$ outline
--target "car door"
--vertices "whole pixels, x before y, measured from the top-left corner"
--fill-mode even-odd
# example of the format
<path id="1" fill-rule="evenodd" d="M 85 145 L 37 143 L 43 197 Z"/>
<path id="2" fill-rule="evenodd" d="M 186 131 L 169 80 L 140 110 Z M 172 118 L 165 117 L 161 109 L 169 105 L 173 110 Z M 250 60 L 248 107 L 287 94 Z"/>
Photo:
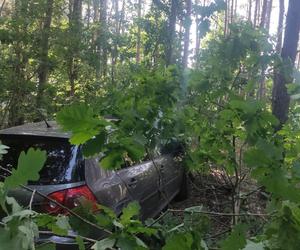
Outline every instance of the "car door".
<path id="1" fill-rule="evenodd" d="M 123 180 L 119 176 L 118 171 L 110 170 L 105 170 L 99 166 L 99 157 L 97 158 L 86 159 L 85 162 L 86 183 L 93 192 L 97 199 L 99 203 L 105 206 L 109 207 L 115 211 L 118 216 L 124 207 L 129 203 L 134 200 L 126 185 Z"/>
<path id="2" fill-rule="evenodd" d="M 169 155 L 163 155 L 159 158 L 158 165 L 160 173 L 162 180 L 162 191 L 165 195 L 167 202 L 166 200 L 167 203 L 171 201 L 176 195 L 180 190 L 181 182 L 182 180 L 183 168 L 176 162 L 171 154 L 167 154 Z"/>
<path id="3" fill-rule="evenodd" d="M 126 185 L 130 193 L 134 200 L 138 201 L 141 207 L 141 218 L 145 219 L 149 217 L 152 217 L 158 213 L 161 209 L 161 198 L 159 185 L 159 171 L 152 160 L 149 160 L 132 166 L 121 169 L 117 173 Z"/>

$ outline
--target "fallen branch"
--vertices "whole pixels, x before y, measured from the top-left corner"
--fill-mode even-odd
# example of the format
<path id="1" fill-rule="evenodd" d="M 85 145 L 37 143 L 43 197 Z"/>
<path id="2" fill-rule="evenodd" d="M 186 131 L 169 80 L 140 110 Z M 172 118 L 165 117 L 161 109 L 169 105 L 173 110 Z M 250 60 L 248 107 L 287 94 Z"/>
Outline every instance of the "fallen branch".
<path id="1" fill-rule="evenodd" d="M 223 213 L 219 212 L 203 211 L 193 211 L 177 209 L 168 209 L 169 212 L 182 213 L 189 213 L 191 214 L 196 213 L 205 214 L 215 216 L 233 216 L 237 217 L 248 216 L 258 216 L 260 217 L 273 216 L 273 213 L 269 214 L 253 213 L 241 213 L 237 214 L 233 213 Z"/>

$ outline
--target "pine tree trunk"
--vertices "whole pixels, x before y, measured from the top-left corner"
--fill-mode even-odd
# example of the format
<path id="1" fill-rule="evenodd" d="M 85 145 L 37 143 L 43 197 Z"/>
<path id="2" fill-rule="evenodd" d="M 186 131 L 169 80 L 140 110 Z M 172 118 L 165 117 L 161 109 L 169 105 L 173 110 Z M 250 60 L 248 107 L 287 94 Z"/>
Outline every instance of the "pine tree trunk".
<path id="1" fill-rule="evenodd" d="M 44 90 L 46 86 L 48 77 L 49 65 L 48 55 L 49 47 L 50 26 L 51 26 L 53 7 L 53 0 L 47 0 L 47 2 L 45 14 L 45 18 L 42 32 L 40 50 L 40 64 L 38 70 L 38 80 L 39 78 L 38 86 L 37 99 L 36 104 L 37 108 L 41 108 L 43 106 L 43 102 Z"/>
<path id="2" fill-rule="evenodd" d="M 265 28 L 266 24 L 267 14 L 268 4 L 268 0 L 264 0 L 263 3 L 262 8 L 261 19 L 260 26 L 261 28 Z"/>
<path id="3" fill-rule="evenodd" d="M 168 32 L 167 36 L 166 49 L 165 55 L 166 59 L 166 64 L 167 66 L 174 63 L 173 52 L 175 34 L 176 30 L 175 31 L 176 25 L 177 12 L 178 4 L 178 0 L 171 0 L 171 8 L 169 18 Z"/>
<path id="4" fill-rule="evenodd" d="M 99 0 L 93 0 L 93 11 L 94 9 L 93 21 L 94 23 L 98 22 L 99 18 Z"/>
<path id="5" fill-rule="evenodd" d="M 74 0 L 72 1 L 70 0 L 70 4 L 69 25 L 69 32 L 70 46 L 68 49 L 68 73 L 70 85 L 70 89 L 69 96 L 73 97 L 75 93 L 75 83 L 78 78 L 78 72 L 79 64 L 78 59 L 80 47 L 81 39 L 81 26 L 82 4 L 82 0 Z"/>
<path id="6" fill-rule="evenodd" d="M 233 24 L 234 22 L 234 0 L 231 0 L 231 4 L 230 17 L 230 23 Z"/>
<path id="7" fill-rule="evenodd" d="M 115 80 L 115 70 L 117 62 L 118 56 L 118 49 L 119 43 L 118 45 L 118 40 L 117 38 L 114 42 L 111 58 L 112 65 L 111 68 L 111 79 L 113 84 Z M 120 36 L 120 25 L 119 21 L 120 17 L 119 12 L 119 0 L 114 0 L 114 11 L 115 19 L 114 26 L 116 37 L 119 38 Z"/>
<path id="8" fill-rule="evenodd" d="M 8 126 L 14 126 L 19 125 L 24 123 L 23 101 L 25 96 L 24 90 L 24 86 L 23 86 L 26 81 L 25 74 L 26 65 L 28 64 L 28 57 L 27 53 L 24 53 L 25 49 L 22 40 L 22 35 L 26 34 L 28 30 L 28 23 L 24 22 L 24 20 L 28 12 L 28 1 L 22 0 L 15 0 L 14 9 L 14 17 L 13 17 L 17 24 L 14 31 L 16 35 L 16 41 L 13 48 L 15 55 L 15 59 L 12 65 L 13 69 L 13 73 L 11 76 L 11 81 L 13 84 L 11 92 L 9 111 L 8 120 Z"/>
<path id="9" fill-rule="evenodd" d="M 248 3 L 248 22 L 252 22 L 252 0 L 249 0 Z"/>
<path id="10" fill-rule="evenodd" d="M 273 5 L 273 0 L 269 0 L 268 5 L 266 19 L 266 23 L 265 27 L 268 33 L 269 33 L 270 28 L 271 16 Z"/>
<path id="11" fill-rule="evenodd" d="M 229 11 L 229 0 L 226 0 L 226 8 L 225 12 L 224 25 L 224 36 L 226 36 L 228 31 L 228 27 Z"/>
<path id="12" fill-rule="evenodd" d="M 254 15 L 254 19 L 253 24 L 254 22 L 254 27 L 257 27 L 258 23 L 259 25 L 260 15 L 260 0 L 256 0 L 255 5 Z"/>
<path id="13" fill-rule="evenodd" d="M 237 16 L 237 0 L 234 0 L 234 17 L 236 20 Z"/>
<path id="14" fill-rule="evenodd" d="M 195 52 L 196 58 L 199 54 L 199 53 L 201 45 L 201 39 L 199 31 L 200 19 L 199 15 L 196 15 L 196 39 Z M 206 0 L 203 0 L 203 2 L 202 6 L 206 6 Z M 196 0 L 196 4 L 198 5 L 200 4 L 199 0 Z"/>
<path id="15" fill-rule="evenodd" d="M 274 81 L 272 101 L 272 109 L 273 113 L 277 118 L 279 120 L 280 124 L 277 129 L 280 129 L 285 122 L 287 121 L 289 108 L 290 98 L 288 94 L 286 84 L 293 82 L 292 69 L 294 66 L 298 46 L 300 26 L 300 0 L 289 0 L 289 4 L 287 16 L 283 47 L 282 49 L 281 56 L 283 60 L 283 66 L 280 70 L 276 75 Z"/>
<path id="16" fill-rule="evenodd" d="M 101 49 L 100 54 L 101 52 L 100 60 L 101 70 L 101 74 L 102 76 L 106 76 L 107 72 L 107 63 L 108 57 L 107 52 L 108 54 L 107 27 L 107 0 L 100 0 L 100 37 L 99 42 L 100 42 L 99 46 Z"/>
<path id="17" fill-rule="evenodd" d="M 184 69 L 187 68 L 188 62 L 189 49 L 190 39 L 190 29 L 192 21 L 191 18 L 191 9 L 192 5 L 191 0 L 186 0 L 186 15 L 184 24 L 185 28 L 184 39 L 184 47 L 182 63 Z"/>
<path id="18" fill-rule="evenodd" d="M 142 0 L 138 0 L 137 12 L 138 18 L 138 23 L 137 27 L 138 26 L 137 34 L 136 51 L 136 63 L 138 64 L 140 63 L 140 59 L 141 55 L 140 56 L 141 44 L 141 29 L 140 25 L 141 15 L 142 4 Z"/>
<path id="19" fill-rule="evenodd" d="M 276 49 L 277 53 L 279 53 L 281 52 L 282 44 L 283 34 L 283 30 L 284 12 L 284 8 L 285 10 L 284 4 L 284 0 L 279 0 L 279 17 L 278 21 L 277 36 L 277 40 Z"/>
<path id="20" fill-rule="evenodd" d="M 91 0 L 86 0 L 88 1 L 87 5 L 88 3 L 87 10 L 87 29 L 91 28 L 90 27 L 91 12 Z"/>

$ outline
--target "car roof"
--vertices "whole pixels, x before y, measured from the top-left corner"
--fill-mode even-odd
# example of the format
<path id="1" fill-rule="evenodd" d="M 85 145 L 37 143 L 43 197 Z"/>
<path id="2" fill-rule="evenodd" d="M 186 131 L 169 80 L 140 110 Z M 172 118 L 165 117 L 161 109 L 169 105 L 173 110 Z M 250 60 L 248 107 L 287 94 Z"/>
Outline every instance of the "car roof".
<path id="1" fill-rule="evenodd" d="M 0 131 L 0 135 L 20 135 L 41 136 L 50 137 L 65 138 L 69 138 L 71 137 L 71 133 L 62 131 L 62 130 L 55 121 L 50 121 L 47 123 L 51 126 L 49 128 L 45 122 L 29 123 L 22 125 L 4 129 Z"/>

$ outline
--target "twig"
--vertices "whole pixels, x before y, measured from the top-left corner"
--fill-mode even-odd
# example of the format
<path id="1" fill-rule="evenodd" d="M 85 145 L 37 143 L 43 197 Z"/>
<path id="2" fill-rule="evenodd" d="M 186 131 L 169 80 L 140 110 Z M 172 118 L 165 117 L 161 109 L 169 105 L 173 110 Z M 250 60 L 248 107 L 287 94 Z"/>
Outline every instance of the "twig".
<path id="1" fill-rule="evenodd" d="M 62 237 L 64 237 L 76 239 L 77 237 L 81 237 L 83 239 L 92 243 L 96 243 L 97 241 L 97 240 L 89 238 L 84 236 L 78 235 L 69 235 L 65 236 Z M 62 235 L 58 235 L 54 233 L 51 231 L 39 231 L 40 234 L 47 234 L 56 236 L 60 236 Z"/>
<path id="2" fill-rule="evenodd" d="M 233 213 L 222 213 L 218 212 L 202 211 L 192 211 L 177 209 L 169 209 L 170 212 L 190 213 L 198 213 L 210 215 L 215 216 L 233 216 L 237 217 L 248 216 L 261 216 L 259 217 L 268 216 L 273 216 L 273 214 L 269 214 L 251 213 L 241 213 L 237 214 Z"/>
<path id="3" fill-rule="evenodd" d="M 165 201 L 168 202 L 168 200 L 165 194 L 161 189 L 161 186 L 162 188 L 164 184 L 163 183 L 163 178 L 161 174 L 161 172 L 159 168 L 154 160 L 152 156 L 149 152 L 147 148 L 146 151 L 148 155 L 149 156 L 151 161 L 155 168 L 158 173 L 159 179 L 159 185 L 158 190 L 159 188 L 160 193 Z"/>
<path id="4" fill-rule="evenodd" d="M 168 210 L 165 212 L 155 220 L 149 225 L 146 227 L 150 227 L 154 225 L 161 220 L 168 214 L 170 213 L 170 210 Z"/>
<path id="5" fill-rule="evenodd" d="M 32 193 L 29 205 L 29 209 L 32 210 L 32 205 L 35 193 L 36 193 L 36 189 L 34 189 Z"/>
<path id="6" fill-rule="evenodd" d="M 203 238 L 206 239 L 204 240 L 216 238 L 231 231 L 231 229 L 226 229 L 228 230 L 225 230 L 214 235 Z"/>
<path id="7" fill-rule="evenodd" d="M 251 191 L 250 192 L 243 195 L 241 195 L 243 196 L 239 198 L 241 199 L 245 197 L 247 197 L 259 191 L 264 187 L 262 186 L 258 187 L 258 188 Z"/>

